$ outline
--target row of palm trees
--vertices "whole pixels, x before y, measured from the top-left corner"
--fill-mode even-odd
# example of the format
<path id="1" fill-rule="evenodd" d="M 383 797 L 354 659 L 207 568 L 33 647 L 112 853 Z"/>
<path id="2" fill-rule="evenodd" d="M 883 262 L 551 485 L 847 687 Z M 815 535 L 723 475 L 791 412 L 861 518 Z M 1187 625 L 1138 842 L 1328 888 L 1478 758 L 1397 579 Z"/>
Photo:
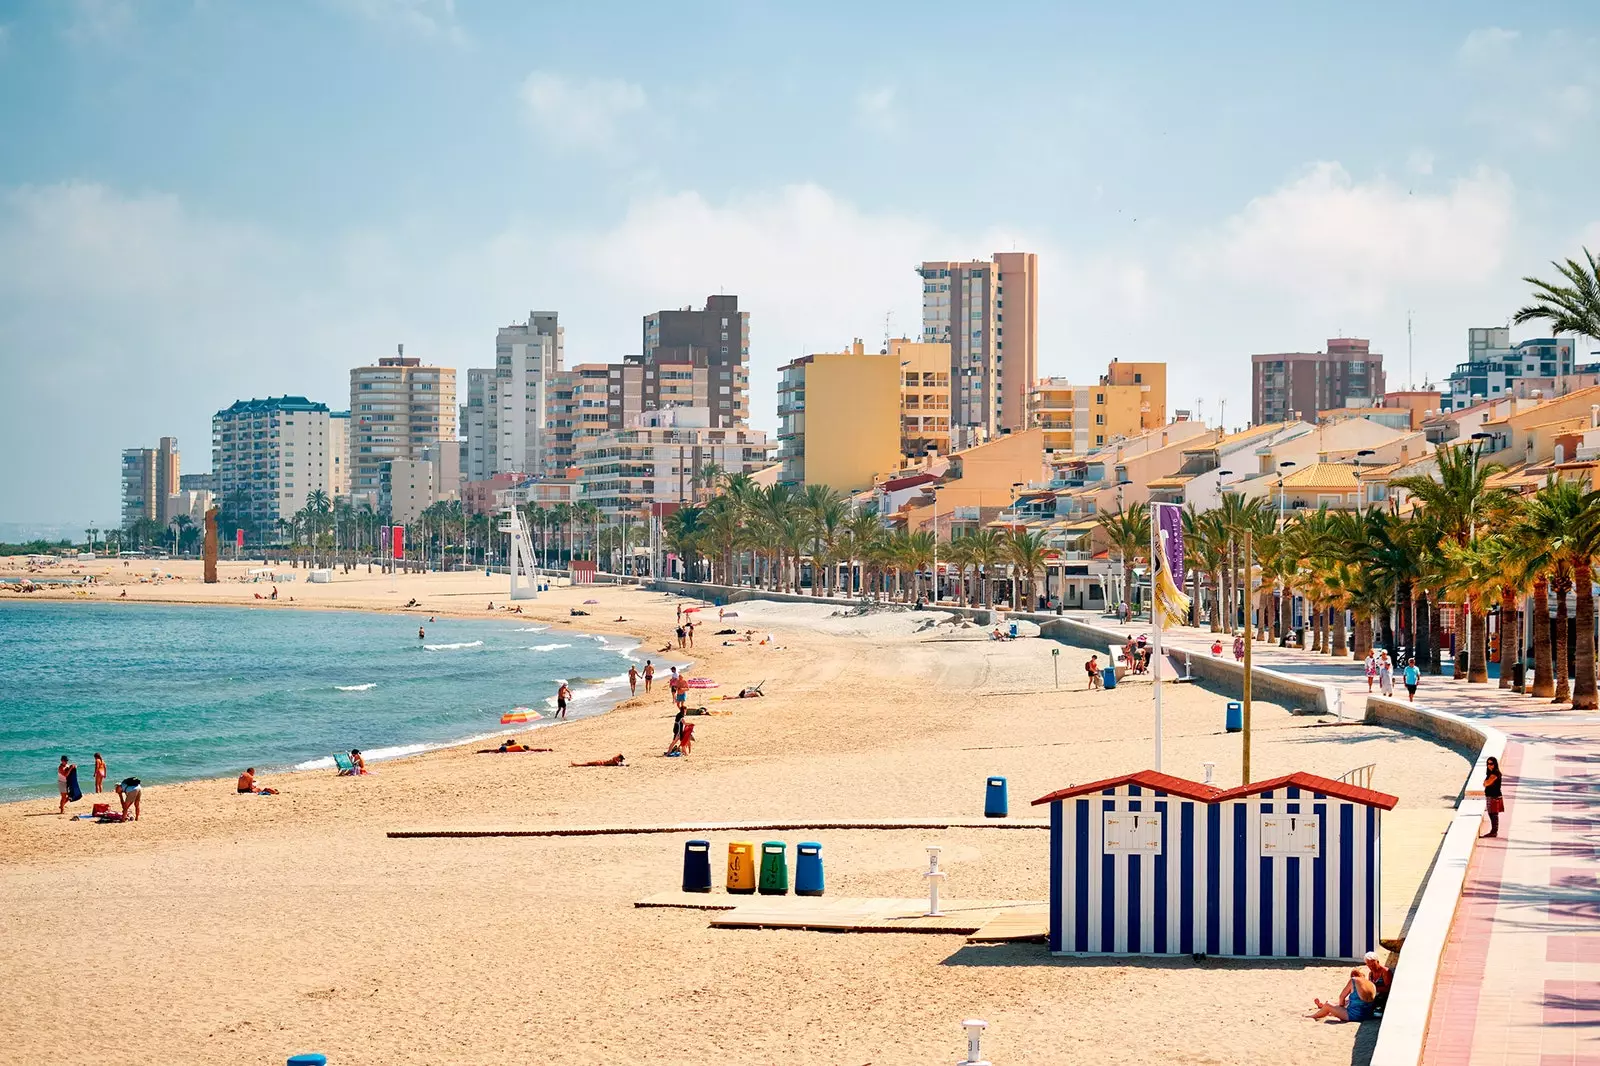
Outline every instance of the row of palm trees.
<path id="1" fill-rule="evenodd" d="M 1534 681 L 1529 693 L 1591 709 L 1597 706 L 1592 568 L 1600 550 L 1600 494 L 1576 480 L 1551 476 L 1535 492 L 1522 496 L 1490 483 L 1501 468 L 1471 442 L 1436 452 L 1437 475 L 1397 478 L 1390 487 L 1409 492 L 1413 506 L 1408 514 L 1376 506 L 1363 511 L 1312 510 L 1281 520 L 1269 501 L 1226 496 L 1218 509 L 1184 512 L 1186 562 L 1196 624 L 1204 621 L 1214 633 L 1253 624 L 1258 639 L 1288 639 L 1295 596 L 1303 600 L 1307 647 L 1314 651 L 1360 658 L 1375 647 L 1415 658 L 1424 673 L 1442 674 L 1441 623 L 1446 610 L 1454 615 L 1461 653 L 1454 657 L 1454 676 L 1480 682 L 1488 680 L 1490 614 L 1498 615 L 1500 686 L 1511 687 L 1526 653 L 1520 646 L 1523 605 L 1530 601 Z M 1125 559 L 1124 596 L 1132 600 L 1132 567 L 1149 558 L 1149 508 L 1140 503 L 1100 519 L 1113 551 Z M 1570 685 L 1567 646 L 1569 596 L 1575 612 Z M 1253 560 L 1243 557 L 1246 530 L 1251 534 Z"/>
<path id="2" fill-rule="evenodd" d="M 688 578 L 797 593 L 809 575 L 812 595 L 837 594 L 916 601 L 934 595 L 934 573 L 941 567 L 954 578 L 951 593 L 968 604 L 992 606 L 997 584 L 1009 585 L 1009 603 L 1034 603 L 1049 554 L 1042 534 L 1030 531 L 972 530 L 940 545 L 931 532 L 887 529 L 877 513 L 852 510 L 843 495 L 826 485 L 760 487 L 745 474 L 721 475 L 704 504 L 681 507 L 665 520 L 665 545 L 683 561 Z"/>

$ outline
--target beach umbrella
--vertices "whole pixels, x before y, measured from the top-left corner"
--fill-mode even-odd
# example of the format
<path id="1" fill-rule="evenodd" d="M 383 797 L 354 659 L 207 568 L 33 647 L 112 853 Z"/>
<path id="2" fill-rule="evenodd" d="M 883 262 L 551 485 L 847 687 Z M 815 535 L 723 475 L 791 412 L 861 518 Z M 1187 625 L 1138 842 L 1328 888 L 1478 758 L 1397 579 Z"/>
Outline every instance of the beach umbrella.
<path id="1" fill-rule="evenodd" d="M 502 714 L 500 721 L 501 725 L 514 724 L 525 724 L 536 721 L 542 718 L 541 713 L 531 708 L 519 707 Z"/>
<path id="2" fill-rule="evenodd" d="M 698 689 L 709 689 L 718 687 L 718 683 L 713 680 L 706 678 L 689 678 L 686 683 L 688 687 Z"/>

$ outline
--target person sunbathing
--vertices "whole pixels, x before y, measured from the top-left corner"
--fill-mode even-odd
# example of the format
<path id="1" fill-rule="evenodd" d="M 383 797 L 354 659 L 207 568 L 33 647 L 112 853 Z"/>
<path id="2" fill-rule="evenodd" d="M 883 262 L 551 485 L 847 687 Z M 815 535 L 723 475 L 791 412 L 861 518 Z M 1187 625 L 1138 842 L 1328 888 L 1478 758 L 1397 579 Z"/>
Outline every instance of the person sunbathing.
<path id="1" fill-rule="evenodd" d="M 1314 1000 L 1317 1010 L 1309 1016 L 1314 1020 L 1332 1017 L 1341 1022 L 1359 1022 L 1367 1020 L 1373 1016 L 1377 995 L 1376 987 L 1360 966 L 1350 970 L 1350 978 L 1335 1001 L 1325 1002 L 1319 999 Z"/>
<path id="2" fill-rule="evenodd" d="M 584 762 L 572 762 L 570 765 L 574 767 L 600 767 L 623 766 L 627 765 L 624 755 L 619 753 L 609 759 L 588 761 Z"/>
<path id="3" fill-rule="evenodd" d="M 270 788 L 257 787 L 254 767 L 251 767 L 241 774 L 237 782 L 237 793 L 242 794 L 275 795 L 279 794 L 278 790 Z"/>

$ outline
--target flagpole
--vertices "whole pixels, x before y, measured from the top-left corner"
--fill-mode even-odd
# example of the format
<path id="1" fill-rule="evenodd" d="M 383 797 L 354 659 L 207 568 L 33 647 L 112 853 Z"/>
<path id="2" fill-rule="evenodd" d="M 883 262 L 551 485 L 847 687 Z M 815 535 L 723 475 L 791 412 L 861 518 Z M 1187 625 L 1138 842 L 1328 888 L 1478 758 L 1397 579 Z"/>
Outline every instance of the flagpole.
<path id="1" fill-rule="evenodd" d="M 1151 548 L 1150 557 L 1152 644 L 1151 666 L 1153 678 L 1154 700 L 1154 770 L 1162 771 L 1162 736 L 1161 665 L 1162 661 L 1161 638 L 1162 631 L 1161 614 L 1157 600 L 1158 566 L 1164 565 L 1164 554 L 1161 542 L 1161 526 L 1159 504 L 1150 506 L 1151 532 Z"/>

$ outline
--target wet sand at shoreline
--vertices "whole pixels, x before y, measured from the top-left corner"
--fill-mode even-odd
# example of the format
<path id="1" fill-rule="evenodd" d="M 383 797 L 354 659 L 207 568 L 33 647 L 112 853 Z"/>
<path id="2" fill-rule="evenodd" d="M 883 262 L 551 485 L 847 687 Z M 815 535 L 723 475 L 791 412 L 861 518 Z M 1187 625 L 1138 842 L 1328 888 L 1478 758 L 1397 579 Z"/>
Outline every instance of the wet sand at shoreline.
<path id="1" fill-rule="evenodd" d="M 0 806 L 0 890 L 13 920 L 0 966 L 9 1008 L 0 1014 L 0 1045 L 20 1058 L 226 1063 L 279 1061 L 298 1050 L 324 1050 L 332 1063 L 571 1062 L 828 1061 L 919 1064 L 956 1058 L 963 1016 L 990 1020 L 985 1054 L 997 1062 L 1349 1063 L 1357 1030 L 1300 1019 L 1312 996 L 1336 993 L 1345 968 L 1333 964 L 1051 959 L 1041 945 L 966 946 L 961 937 L 708 929 L 703 912 L 635 910 L 633 900 L 678 886 L 683 836 L 390 841 L 385 829 L 799 818 L 978 816 L 986 774 L 1006 774 L 1014 816 L 1054 787 L 1148 766 L 1151 722 L 1148 686 L 1084 693 L 1081 653 L 1062 648 L 1062 690 L 1052 687 L 1051 641 L 986 642 L 975 628 L 919 630 L 931 616 L 910 611 L 838 618 L 824 605 L 739 603 L 737 619 L 698 628 L 695 673 L 720 681 L 719 695 L 764 680 L 767 699 L 705 703 L 730 715 L 700 717 L 690 758 L 664 759 L 672 718 L 664 686 L 603 716 L 522 734 L 555 752 L 488 756 L 457 748 L 385 763 L 360 780 L 313 772 L 270 776 L 281 797 L 235 796 L 231 779 L 150 788 L 140 824 L 99 826 L 56 819 L 54 798 Z M 1031 831 L 953 830 L 766 834 L 822 842 L 830 895 L 920 896 L 926 843 L 944 844 L 948 898 L 1046 898 L 1046 833 Z M 1260 776 L 1300 769 L 1332 776 L 1369 761 L 1404 809 L 1448 807 L 1468 770 L 1466 759 L 1422 739 L 1370 726 L 1325 727 L 1257 702 L 1255 760 Z M 282 584 L 278 606 L 392 609 L 415 596 L 425 615 L 485 617 L 507 586 L 478 574 L 338 577 L 332 585 Z M 667 643 L 678 601 L 658 593 L 605 587 L 558 590 L 522 605 L 529 620 L 644 638 L 643 653 Z M 1238 738 L 1222 732 L 1222 696 L 1188 685 L 1166 689 L 1166 770 L 1197 779 L 1211 759 L 1223 784 L 1237 780 Z M 128 600 L 252 604 L 260 584 L 127 584 Z M 778 648 L 721 646 L 715 628 L 773 632 Z M 627 768 L 573 768 L 567 764 L 622 752 Z M 711 834 L 717 882 L 729 836 Z M 122 589 L 101 585 L 90 599 L 112 600 Z M 591 597 L 586 618 L 567 613 Z"/>

